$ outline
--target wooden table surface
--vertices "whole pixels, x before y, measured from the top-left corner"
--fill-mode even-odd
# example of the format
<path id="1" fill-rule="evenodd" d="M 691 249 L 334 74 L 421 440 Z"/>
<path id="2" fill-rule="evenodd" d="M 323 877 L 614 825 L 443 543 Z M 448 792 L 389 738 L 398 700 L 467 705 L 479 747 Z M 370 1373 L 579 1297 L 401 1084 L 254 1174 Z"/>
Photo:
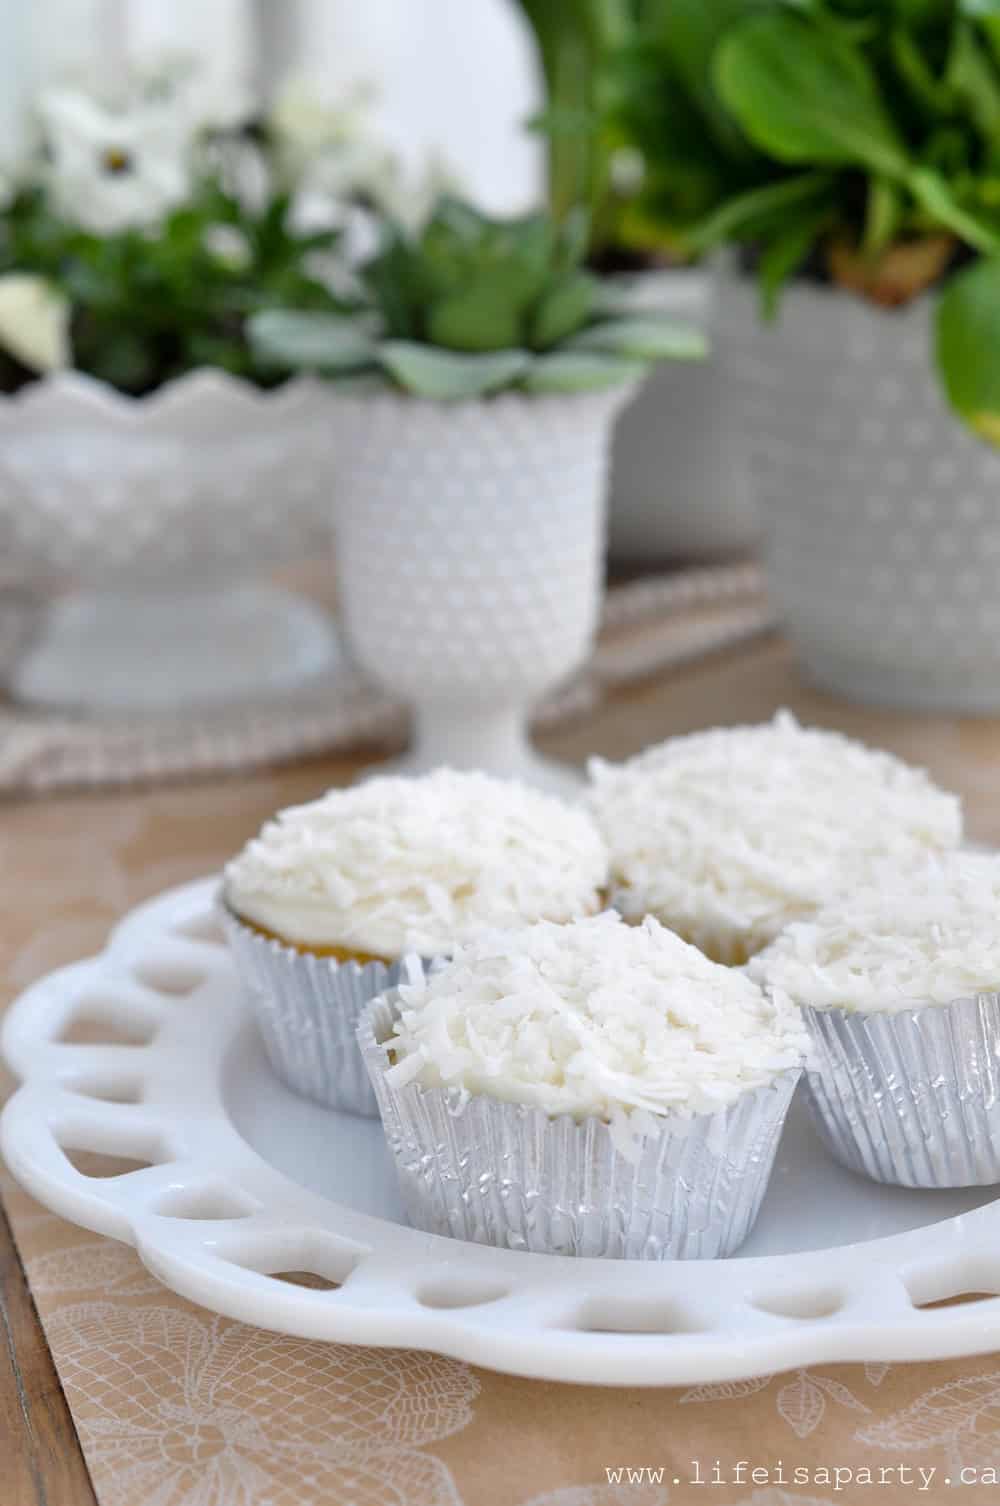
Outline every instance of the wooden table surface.
<path id="1" fill-rule="evenodd" d="M 327 786 L 348 781 L 367 760 L 354 757 L 317 761 L 247 777 L 146 790 L 58 797 L 6 806 L 0 813 L 0 880 L 6 926 L 0 942 L 0 976 L 20 988 L 36 970 L 31 944 L 43 915 L 54 943 L 38 972 L 92 949 L 115 916 L 148 894 L 213 869 L 278 806 L 314 797 Z M 838 728 L 928 767 L 938 780 L 958 790 L 966 801 L 969 836 L 1000 844 L 1000 722 L 914 717 L 847 704 L 816 693 L 798 681 L 786 643 L 773 637 L 622 692 L 586 720 L 547 734 L 542 742 L 547 753 L 579 762 L 593 751 L 617 759 L 666 736 L 718 724 L 761 720 L 787 705 L 805 721 Z M 95 1499 L 73 1427 L 6 1222 L 0 1217 L 0 1496 L 3 1506 L 93 1506 Z M 124 892 L 88 895 L 66 879 L 68 853 L 89 852 L 96 874 L 111 830 L 121 833 L 134 820 L 157 830 L 157 857 Z"/>

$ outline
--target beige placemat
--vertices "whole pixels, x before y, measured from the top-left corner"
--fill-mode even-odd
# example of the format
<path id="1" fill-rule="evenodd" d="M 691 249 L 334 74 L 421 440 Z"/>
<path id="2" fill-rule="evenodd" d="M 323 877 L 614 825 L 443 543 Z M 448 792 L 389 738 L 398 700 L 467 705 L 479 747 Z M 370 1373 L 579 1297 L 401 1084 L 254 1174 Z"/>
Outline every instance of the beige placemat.
<path id="1" fill-rule="evenodd" d="M 363 745 L 385 746 L 402 744 L 406 720 L 398 707 L 349 668 L 279 702 L 271 701 L 182 716 L 94 717 L 43 714 L 0 701 L 0 793 L 109 785 L 236 771 Z M 737 565 L 648 578 L 615 588 L 608 594 L 599 642 L 590 665 L 543 706 L 538 721 L 546 726 L 594 708 L 611 688 L 754 637 L 775 624 L 757 566 Z M 0 668 L 20 650 L 26 614 L 21 603 L 12 602 L 0 614 Z"/>

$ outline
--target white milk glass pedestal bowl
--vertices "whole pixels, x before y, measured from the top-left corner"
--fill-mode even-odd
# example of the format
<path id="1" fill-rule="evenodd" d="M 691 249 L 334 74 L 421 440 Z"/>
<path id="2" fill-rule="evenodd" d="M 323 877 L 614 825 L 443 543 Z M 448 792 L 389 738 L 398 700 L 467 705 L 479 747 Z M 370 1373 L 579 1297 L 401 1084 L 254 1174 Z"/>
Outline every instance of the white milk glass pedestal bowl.
<path id="1" fill-rule="evenodd" d="M 529 745 L 528 715 L 543 694 L 583 664 L 592 646 L 599 615 L 605 532 L 605 485 L 610 429 L 633 389 L 628 385 L 605 392 L 546 397 L 510 393 L 471 402 L 439 403 L 391 394 L 337 398 L 335 426 L 338 458 L 337 559 L 346 633 L 359 662 L 371 677 L 414 710 L 412 750 L 397 767 L 415 773 L 442 765 L 483 770 L 565 792 L 578 787 L 575 772 L 542 759 Z"/>
<path id="2" fill-rule="evenodd" d="M 1000 712 L 1000 599 L 995 588 L 1000 559 L 1000 454 L 968 431 L 947 406 L 933 365 L 932 298 L 923 298 L 901 310 L 883 311 L 837 289 L 796 284 L 786 292 L 776 324 L 760 327 L 755 287 L 732 281 L 725 294 L 744 387 L 744 417 L 752 450 L 755 487 L 765 526 L 765 555 L 770 587 L 809 679 L 824 688 L 854 699 L 913 710 L 960 714 Z"/>
<path id="3" fill-rule="evenodd" d="M 324 612 L 292 594 L 254 581 L 270 568 L 331 550 L 330 460 L 322 428 L 327 389 L 302 378 L 269 393 L 214 369 L 193 372 L 141 399 L 129 398 L 80 373 L 63 373 L 0 400 L 0 583 L 58 592 L 10 677 L 9 688 L 16 698 L 38 705 L 104 711 L 166 711 L 289 690 L 333 666 L 337 652 L 332 626 Z"/>

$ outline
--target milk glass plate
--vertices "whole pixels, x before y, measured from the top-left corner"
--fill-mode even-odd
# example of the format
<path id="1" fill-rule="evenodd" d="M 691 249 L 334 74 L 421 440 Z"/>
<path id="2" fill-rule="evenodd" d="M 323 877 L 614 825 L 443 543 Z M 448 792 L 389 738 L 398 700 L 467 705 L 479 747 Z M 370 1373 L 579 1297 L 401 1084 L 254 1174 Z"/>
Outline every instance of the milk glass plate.
<path id="1" fill-rule="evenodd" d="M 530 1377 L 604 1384 L 641 1385 L 719 1382 L 823 1361 L 928 1360 L 1000 1348 L 1000 1188 L 924 1192 L 877 1186 L 837 1166 L 820 1146 L 800 1106 L 793 1107 L 759 1223 L 739 1255 L 728 1260 L 657 1263 L 580 1260 L 497 1250 L 420 1233 L 406 1226 L 378 1122 L 338 1115 L 292 1095 L 270 1073 L 212 912 L 216 878 L 177 889 L 131 913 L 99 957 L 61 970 L 30 989 L 9 1011 L 1 1039 L 7 1062 L 23 1081 L 0 1120 L 0 1146 L 14 1176 L 42 1203 L 75 1223 L 133 1244 L 145 1265 L 167 1286 L 211 1310 L 273 1330 L 320 1340 L 423 1348 Z M 127 1158 L 139 1167 L 97 1166 L 95 1156 Z"/>

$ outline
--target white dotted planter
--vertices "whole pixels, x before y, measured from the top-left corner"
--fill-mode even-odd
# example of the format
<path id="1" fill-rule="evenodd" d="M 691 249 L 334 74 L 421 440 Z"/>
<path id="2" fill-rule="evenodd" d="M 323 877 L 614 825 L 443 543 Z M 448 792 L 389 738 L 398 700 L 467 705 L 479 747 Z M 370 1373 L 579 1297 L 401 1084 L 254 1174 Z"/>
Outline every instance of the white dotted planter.
<path id="1" fill-rule="evenodd" d="M 947 408 L 932 364 L 931 299 L 924 299 L 901 311 L 883 312 L 841 291 L 796 285 L 787 292 L 777 325 L 759 325 L 755 288 L 732 280 L 724 289 L 732 357 L 743 387 L 742 407 L 754 458 L 754 481 L 765 529 L 765 552 L 771 588 L 809 677 L 825 688 L 856 698 L 915 709 L 988 713 L 1000 710 L 1000 605 L 994 584 L 1000 564 L 1000 454 L 973 436 Z"/>
<path id="2" fill-rule="evenodd" d="M 568 772 L 541 759 L 528 745 L 528 714 L 543 694 L 583 664 L 597 628 L 603 568 L 606 473 L 611 425 L 633 389 L 627 385 L 609 392 L 565 397 L 528 397 L 513 392 L 478 402 L 436 403 L 395 395 L 336 399 L 334 429 L 340 466 L 337 507 L 337 562 L 346 631 L 359 662 L 374 680 L 415 710 L 414 743 L 402 767 L 417 773 L 448 763 L 564 789 Z"/>
<path id="3" fill-rule="evenodd" d="M 0 400 L 0 585 L 73 585 L 77 591 L 56 601 L 14 673 L 11 689 L 23 700 L 47 706 L 82 706 L 94 710 L 167 710 L 289 689 L 331 667 L 336 652 L 330 622 L 316 607 L 285 592 L 255 585 L 255 577 L 268 568 L 331 551 L 332 531 L 330 464 L 325 426 L 326 388 L 304 378 L 267 393 L 215 369 L 197 370 L 141 399 L 130 398 L 79 372 L 59 373 Z"/>
<path id="4" fill-rule="evenodd" d="M 712 347 L 706 361 L 664 362 L 654 367 L 616 424 L 612 450 L 610 496 L 610 543 L 612 555 L 627 561 L 721 559 L 747 553 L 759 542 L 760 523 L 752 496 L 732 371 L 728 359 L 727 304 L 718 298 L 717 277 L 712 270 L 693 269 L 644 273 L 626 283 L 637 312 L 652 310 L 704 327 Z"/>
<path id="5" fill-rule="evenodd" d="M 117 929 L 104 955 L 64 969 L 36 985 L 11 1007 L 1 1035 L 6 1062 L 24 1081 L 0 1120 L 0 1147 L 13 1174 L 42 1203 L 75 1222 L 132 1244 L 153 1275 L 192 1301 L 245 1322 L 318 1340 L 429 1349 L 516 1374 L 598 1384 L 700 1384 L 834 1360 L 928 1360 L 991 1351 L 1000 1343 L 1000 1258 L 1000 1208 L 993 1189 L 925 1193 L 879 1186 L 842 1169 L 821 1147 L 800 1110 L 794 1107 L 757 1226 L 737 1258 L 664 1263 L 566 1258 L 506 1251 L 425 1234 L 407 1227 L 378 1122 L 334 1113 L 288 1092 L 270 1072 L 212 912 L 217 878 L 169 893 L 137 910 Z M 72 1164 L 86 1152 L 139 1159 L 144 1167 L 100 1178 Z M 282 1275 L 305 1270 L 324 1280 L 326 1291 L 289 1284 Z M 926 1305 L 966 1293 L 987 1294 L 982 1301 L 929 1310 Z"/>

